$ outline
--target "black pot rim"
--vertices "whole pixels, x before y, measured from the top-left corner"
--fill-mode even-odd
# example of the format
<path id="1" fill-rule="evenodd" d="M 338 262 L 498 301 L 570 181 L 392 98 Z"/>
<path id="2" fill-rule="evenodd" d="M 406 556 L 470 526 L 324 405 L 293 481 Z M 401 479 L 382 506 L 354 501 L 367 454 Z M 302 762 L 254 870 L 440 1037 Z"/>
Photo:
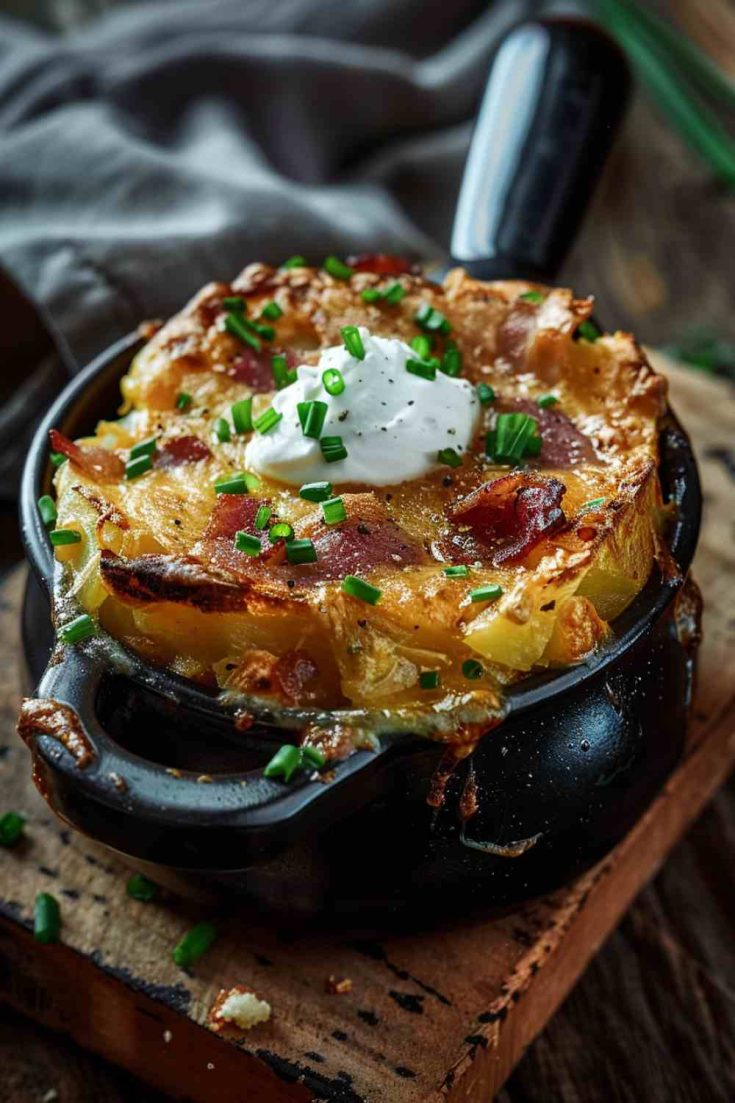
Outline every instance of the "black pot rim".
<path id="1" fill-rule="evenodd" d="M 661 459 L 660 476 L 665 498 L 676 503 L 677 511 L 668 536 L 669 547 L 680 573 L 677 579 L 665 579 L 656 569 L 638 595 L 613 624 L 614 639 L 590 658 L 563 671 L 551 671 L 529 676 L 505 691 L 506 716 L 522 714 L 590 680 L 632 648 L 664 613 L 681 587 L 694 558 L 701 520 L 702 497 L 698 471 L 689 438 L 670 408 L 661 431 Z M 29 562 L 51 601 L 53 596 L 55 562 L 46 529 L 37 510 L 37 499 L 49 490 L 51 475 L 48 440 L 50 428 L 60 429 L 77 416 L 95 381 L 128 369 L 115 364 L 125 355 L 127 363 L 145 342 L 138 333 L 130 333 L 104 350 L 63 389 L 38 427 L 28 453 L 21 482 L 20 511 L 21 533 Z M 221 716 L 221 705 L 217 693 L 209 693 L 181 676 L 148 663 L 139 656 L 129 653 L 133 659 L 131 677 L 143 673 L 147 684 L 165 691 L 182 705 Z M 349 718 L 350 709 L 340 710 L 340 718 Z"/>

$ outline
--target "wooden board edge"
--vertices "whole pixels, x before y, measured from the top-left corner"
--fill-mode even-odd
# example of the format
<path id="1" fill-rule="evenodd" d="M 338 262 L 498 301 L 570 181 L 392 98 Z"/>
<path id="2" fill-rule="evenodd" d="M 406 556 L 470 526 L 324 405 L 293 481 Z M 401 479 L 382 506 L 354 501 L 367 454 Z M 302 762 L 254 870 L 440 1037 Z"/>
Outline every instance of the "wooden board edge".
<path id="1" fill-rule="evenodd" d="M 581 878 L 570 897 L 567 913 L 549 938 L 533 948 L 520 961 L 502 1003 L 493 1013 L 494 1021 L 483 1028 L 473 1048 L 459 1059 L 440 1086 L 424 1098 L 426 1103 L 486 1103 L 496 1095 L 530 1043 L 542 1031 L 639 892 L 658 871 L 670 851 L 726 779 L 735 762 L 735 709 L 730 707 L 707 736 L 700 739 L 638 823 L 610 856 Z M 534 1000 L 524 1007 L 523 996 L 533 982 Z"/>
<path id="2" fill-rule="evenodd" d="M 144 1081 L 174 1097 L 192 1103 L 216 1103 L 235 1098 L 238 1084 L 254 1103 L 311 1103 L 322 1085 L 307 1086 L 301 1078 L 304 1071 L 281 1062 L 278 1071 L 268 1063 L 269 1054 L 252 1053 L 220 1037 L 166 1004 L 141 991 L 132 991 L 126 983 L 65 944 L 40 945 L 23 925 L 7 916 L 0 916 L 0 998 L 22 1013 L 74 1039 L 78 1044 L 125 1068 Z"/>

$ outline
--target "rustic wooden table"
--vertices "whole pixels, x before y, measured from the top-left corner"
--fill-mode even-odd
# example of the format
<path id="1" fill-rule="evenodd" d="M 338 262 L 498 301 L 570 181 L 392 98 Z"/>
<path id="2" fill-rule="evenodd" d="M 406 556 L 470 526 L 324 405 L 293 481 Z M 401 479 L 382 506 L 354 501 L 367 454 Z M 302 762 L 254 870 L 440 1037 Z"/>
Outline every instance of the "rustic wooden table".
<path id="1" fill-rule="evenodd" d="M 735 784 L 723 789 L 654 881 L 640 896 L 548 1028 L 532 1046 L 498 1097 L 504 1103 L 532 1101 L 666 1103 L 727 1103 L 735 1097 L 735 864 Z M 735 200 L 714 183 L 641 96 L 637 97 L 626 132 L 610 165 L 598 199 L 564 275 L 578 290 L 597 292 L 600 316 L 609 327 L 631 328 L 650 345 L 679 341 L 692 327 L 704 325 L 731 340 L 735 339 L 735 316 L 729 308 L 735 244 Z M 13 1103 L 119 1103 L 164 1101 L 161 1095 L 66 1041 L 9 1011 L 0 1008 L 0 1095 Z M 735 480 L 735 451 L 722 462 Z"/>

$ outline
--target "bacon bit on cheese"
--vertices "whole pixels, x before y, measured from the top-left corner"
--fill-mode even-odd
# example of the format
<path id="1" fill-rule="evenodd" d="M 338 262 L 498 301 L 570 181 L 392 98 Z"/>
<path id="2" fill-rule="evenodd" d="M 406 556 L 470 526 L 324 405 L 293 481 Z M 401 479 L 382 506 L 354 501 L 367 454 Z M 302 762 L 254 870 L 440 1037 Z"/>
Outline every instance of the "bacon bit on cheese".
<path id="1" fill-rule="evenodd" d="M 479 487 L 452 508 L 450 515 L 453 520 L 470 526 L 474 536 L 484 543 L 493 545 L 492 558 L 496 565 L 518 563 L 546 536 L 560 528 L 566 520 L 560 504 L 567 488 L 559 480 L 543 476 L 517 473 L 507 475 Z"/>
<path id="2" fill-rule="evenodd" d="M 414 272 L 417 267 L 404 257 L 391 254 L 380 254 L 364 253 L 347 258 L 347 264 L 357 272 L 367 272 L 379 275 L 391 275 L 395 276 Z"/>
<path id="3" fill-rule="evenodd" d="M 174 467 L 207 459 L 212 455 L 208 446 L 198 437 L 191 435 L 185 435 L 165 441 L 156 451 L 153 456 L 154 466 L 164 468 Z"/>
<path id="4" fill-rule="evenodd" d="M 55 429 L 51 429 L 50 434 L 50 443 L 53 450 L 66 456 L 72 464 L 94 481 L 101 482 L 117 480 L 123 477 L 124 469 L 124 463 L 115 453 L 101 446 L 82 444 L 77 444 Z"/>

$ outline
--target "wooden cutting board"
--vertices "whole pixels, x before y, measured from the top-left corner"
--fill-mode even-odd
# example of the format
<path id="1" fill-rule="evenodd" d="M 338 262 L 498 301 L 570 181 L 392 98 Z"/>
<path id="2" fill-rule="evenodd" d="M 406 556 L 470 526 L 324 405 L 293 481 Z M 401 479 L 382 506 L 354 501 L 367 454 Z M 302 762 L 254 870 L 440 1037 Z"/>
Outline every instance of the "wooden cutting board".
<path id="1" fill-rule="evenodd" d="M 333 1103 L 488 1103 L 526 1047 L 546 1023 L 635 896 L 725 776 L 735 759 L 735 392 L 724 384 L 655 358 L 671 379 L 673 402 L 696 444 L 705 487 L 705 523 L 695 571 L 707 602 L 699 681 L 687 757 L 635 829 L 606 860 L 567 888 L 500 919 L 463 922 L 418 935 L 398 935 L 376 942 L 282 932 L 258 916 L 217 912 L 170 895 L 150 905 L 126 897 L 126 865 L 54 820 L 30 783 L 28 753 L 13 732 L 20 690 L 18 612 L 24 577 L 19 570 L 0 590 L 0 807 L 21 809 L 29 820 L 24 845 L 0 853 L 0 994 L 18 1009 L 65 1033 L 176 1097 L 198 1103 L 324 1100 Z M 207 1028 L 207 1016 L 218 990 L 237 984 L 250 986 L 273 1006 L 272 1020 L 237 1040 L 224 1039 Z M 203 917 L 215 919 L 220 939 L 189 974 L 171 962 L 171 949 L 185 929 Z M 51 891 L 63 907 L 63 941 L 43 948 L 28 933 L 36 892 Z M 341 995 L 328 992 L 328 977 L 349 978 L 352 990 Z"/>

